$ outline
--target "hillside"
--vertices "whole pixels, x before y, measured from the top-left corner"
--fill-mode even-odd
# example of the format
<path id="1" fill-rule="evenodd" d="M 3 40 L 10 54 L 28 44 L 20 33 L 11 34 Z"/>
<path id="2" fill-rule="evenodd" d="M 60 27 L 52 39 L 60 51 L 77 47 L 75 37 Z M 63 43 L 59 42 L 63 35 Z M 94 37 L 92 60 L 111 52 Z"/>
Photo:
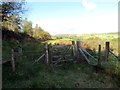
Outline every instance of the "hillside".
<path id="1" fill-rule="evenodd" d="M 38 40 L 29 36 L 29 35 L 18 33 L 16 33 L 12 31 L 5 31 L 4 29 L 3 34 L 3 55 L 2 55 L 4 60 L 12 58 L 11 57 L 11 49 L 13 49 L 17 52 L 20 47 L 18 46 L 21 46 L 23 50 L 23 53 L 21 57 L 17 57 L 15 60 L 15 67 L 16 67 L 15 71 L 12 71 L 11 64 L 11 62 L 4 63 L 2 66 L 3 68 L 3 80 L 2 78 L 3 84 L 3 88 L 116 88 L 120 87 L 119 80 L 120 80 L 119 75 L 119 66 L 116 66 L 120 64 L 115 62 L 115 63 L 111 61 L 108 63 L 103 62 L 103 66 L 107 66 L 105 67 L 103 67 L 102 71 L 96 70 L 95 67 L 93 67 L 89 65 L 84 63 L 84 61 L 77 63 L 70 62 L 66 63 L 61 63 L 64 64 L 60 67 L 47 66 L 45 63 L 45 59 L 43 58 L 38 62 L 34 64 L 33 64 L 44 52 L 44 41 Z M 62 44 L 63 42 L 58 41 L 57 43 L 60 44 Z M 64 42 L 65 43 L 70 42 L 65 40 Z M 51 41 L 55 42 L 57 41 L 53 40 Z M 19 44 L 17 44 L 17 41 L 19 41 Z M 95 52 L 94 55 L 96 55 Z"/>
<path id="2" fill-rule="evenodd" d="M 22 41 L 26 40 L 27 39 L 31 41 L 46 41 L 43 39 L 37 39 L 27 34 L 19 32 L 15 32 L 10 30 L 2 29 L 2 40 L 4 41 L 13 40 L 17 40 L 21 42 Z M 50 39 L 45 39 L 48 40 Z"/>

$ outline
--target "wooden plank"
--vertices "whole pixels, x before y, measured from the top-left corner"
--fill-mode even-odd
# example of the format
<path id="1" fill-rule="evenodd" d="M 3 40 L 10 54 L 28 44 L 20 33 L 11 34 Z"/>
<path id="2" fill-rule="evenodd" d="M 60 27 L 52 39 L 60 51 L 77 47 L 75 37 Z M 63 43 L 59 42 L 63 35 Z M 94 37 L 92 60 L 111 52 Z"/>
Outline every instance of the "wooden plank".
<path id="1" fill-rule="evenodd" d="M 12 70 L 15 71 L 15 67 L 14 54 L 14 50 L 12 48 L 11 53 L 12 53 L 11 58 Z"/>
<path id="2" fill-rule="evenodd" d="M 70 47 L 68 47 L 68 49 L 64 52 L 62 54 L 64 58 L 66 54 L 70 51 Z"/>
<path id="3" fill-rule="evenodd" d="M 67 53 L 70 49 L 70 47 L 65 48 L 67 49 L 60 51 L 56 51 L 62 54 L 60 55 L 65 55 L 65 53 Z"/>
<path id="4" fill-rule="evenodd" d="M 54 63 L 59 63 L 60 62 L 62 58 L 63 58 L 65 57 L 60 57 L 58 60 L 54 61 L 51 62 Z"/>
<path id="5" fill-rule="evenodd" d="M 60 55 L 58 56 L 53 56 L 53 58 L 58 58 L 62 56 Z"/>
<path id="6" fill-rule="evenodd" d="M 61 62 L 66 62 L 73 61 L 73 59 L 69 59 L 65 60 L 61 60 Z"/>
<path id="7" fill-rule="evenodd" d="M 35 61 L 33 64 L 37 62 L 45 56 L 45 54 L 44 54 L 41 56 L 36 60 Z"/>
<path id="8" fill-rule="evenodd" d="M 80 47 L 79 50 L 79 51 L 88 63 L 91 62 L 89 60 L 84 53 Z"/>
<path id="9" fill-rule="evenodd" d="M 56 64 L 62 62 L 66 62 L 73 61 L 73 59 L 68 59 L 66 60 L 55 61 L 52 61 L 52 63 Z"/>
<path id="10" fill-rule="evenodd" d="M 61 55 L 57 55 L 59 56 L 53 56 L 53 58 L 58 58 L 63 56 Z M 70 55 L 63 55 L 66 56 L 72 56 Z"/>
<path id="11" fill-rule="evenodd" d="M 45 47 L 45 60 L 47 65 L 49 65 L 49 61 L 48 48 L 48 44 L 46 42 Z"/>
<path id="12" fill-rule="evenodd" d="M 102 64 L 101 63 L 101 45 L 99 45 L 98 50 L 98 65 Z"/>
<path id="13" fill-rule="evenodd" d="M 9 60 L 0 60 L 0 64 L 3 64 L 9 61 L 11 61 L 11 59 L 7 59 Z"/>
<path id="14" fill-rule="evenodd" d="M 61 57 L 62 56 L 69 52 L 70 48 L 69 46 L 67 49 L 62 52 L 64 53 L 61 53 Z"/>
<path id="15" fill-rule="evenodd" d="M 109 51 L 112 55 L 118 59 L 118 55 L 117 57 L 112 51 Z"/>
<path id="16" fill-rule="evenodd" d="M 106 42 L 106 46 L 105 55 L 105 61 L 109 62 L 108 61 L 109 51 L 109 47 L 110 43 L 108 42 Z"/>
<path id="17" fill-rule="evenodd" d="M 98 60 L 96 59 L 85 50 L 86 49 L 81 48 L 83 51 L 96 61 Z"/>

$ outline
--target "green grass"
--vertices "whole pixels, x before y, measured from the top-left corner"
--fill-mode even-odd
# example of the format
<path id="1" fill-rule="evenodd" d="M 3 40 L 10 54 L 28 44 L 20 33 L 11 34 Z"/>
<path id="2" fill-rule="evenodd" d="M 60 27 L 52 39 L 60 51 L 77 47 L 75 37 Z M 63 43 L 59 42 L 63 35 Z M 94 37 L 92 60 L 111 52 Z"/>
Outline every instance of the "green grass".
<path id="1" fill-rule="evenodd" d="M 69 40 L 74 41 L 74 39 L 66 38 L 62 38 L 64 39 L 58 39 L 61 40 Z"/>
<path id="2" fill-rule="evenodd" d="M 51 67 L 44 64 L 44 59 L 41 59 L 41 61 L 33 65 L 32 63 L 41 56 L 44 52 L 44 42 L 22 42 L 21 44 L 24 51 L 39 51 L 36 53 L 28 52 L 24 52 L 22 58 L 19 58 L 15 59 L 16 67 L 16 71 L 14 72 L 12 72 L 12 70 L 10 62 L 7 63 L 3 65 L 3 75 L 2 73 L 3 79 L 2 78 L 3 84 L 3 88 L 109 88 L 120 87 L 120 67 L 120 63 L 116 62 L 115 57 L 114 59 L 111 55 L 109 58 L 110 60 L 108 63 L 102 62 L 102 66 L 105 70 L 105 71 L 111 73 L 109 74 L 101 73 L 99 72 L 97 73 L 87 65 L 86 64 L 78 63 L 80 64 L 72 63 L 63 63 L 63 66 L 59 67 Z M 4 41 L 3 44 L 4 47 L 3 52 L 3 57 L 8 58 L 10 57 L 9 50 L 9 49 L 13 48 L 17 50 L 18 48 L 17 43 L 16 45 L 15 41 L 8 41 L 10 42 Z M 62 44 L 67 43 L 65 44 L 71 43 L 71 39 L 65 38 L 62 39 L 47 41 L 45 42 L 53 44 L 55 43 Z M 94 46 L 94 47 L 98 45 L 98 42 L 94 41 L 93 40 L 92 46 Z M 84 41 L 89 44 L 92 44 L 90 43 L 91 41 L 89 40 Z M 94 55 L 97 59 L 97 54 L 96 52 L 91 55 Z M 115 75 L 115 78 L 111 77 L 111 75 Z M 104 56 L 104 52 L 102 58 L 102 60 Z M 111 42 L 114 44 L 115 41 Z M 97 62 L 93 62 L 92 64 L 96 63 Z M 96 45 L 94 44 L 97 43 Z M 14 48 L 13 46 L 14 44 Z"/>
<path id="3" fill-rule="evenodd" d="M 66 64 L 65 63 L 63 67 L 56 68 L 54 67 L 50 67 L 43 64 L 38 63 L 40 64 L 31 65 L 31 64 L 27 62 L 23 65 L 16 68 L 18 69 L 14 72 L 10 72 L 10 70 L 9 69 L 9 73 L 5 71 L 8 68 L 4 68 L 3 73 L 4 77 L 3 75 L 3 88 L 106 88 L 106 87 L 110 88 L 114 87 L 118 87 L 115 83 L 113 79 L 111 77 L 104 74 L 98 73 L 93 72 L 90 68 L 85 66 L 81 64 L 74 64 L 72 63 Z"/>

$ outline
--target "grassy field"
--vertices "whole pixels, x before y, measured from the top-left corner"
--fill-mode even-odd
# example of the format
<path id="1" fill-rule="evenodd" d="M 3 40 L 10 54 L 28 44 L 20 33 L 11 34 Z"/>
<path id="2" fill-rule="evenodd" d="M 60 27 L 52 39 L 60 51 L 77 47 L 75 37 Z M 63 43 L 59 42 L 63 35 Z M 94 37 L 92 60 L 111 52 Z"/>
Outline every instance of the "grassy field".
<path id="1" fill-rule="evenodd" d="M 2 82 L 3 88 L 116 88 L 120 87 L 120 64 L 114 57 L 110 56 L 109 58 L 109 62 L 104 62 L 104 59 L 102 62 L 102 64 L 101 64 L 104 69 L 104 71 L 100 72 L 96 72 L 96 70 L 94 68 L 87 64 L 79 63 L 73 63 L 71 62 L 67 63 L 63 63 L 63 66 L 59 67 L 51 67 L 46 65 L 44 61 L 44 58 L 40 61 L 37 63 L 33 64 L 33 62 L 41 56 L 44 52 L 44 43 L 61 44 L 71 44 L 71 40 L 73 40 L 77 41 L 79 39 L 61 38 L 63 39 L 59 39 L 42 42 L 27 42 L 25 41 L 21 42 L 21 43 L 23 50 L 24 51 L 32 51 L 32 52 L 23 52 L 23 54 L 22 58 L 16 58 L 15 60 L 16 66 L 16 70 L 14 73 L 12 70 L 10 62 L 3 64 L 3 72 L 2 76 L 3 76 Z M 17 51 L 19 47 L 16 43 L 15 39 L 10 41 L 3 41 L 3 58 L 8 59 L 6 58 L 10 58 L 10 53 L 11 48 L 13 48 Z M 99 39 L 89 39 L 84 40 L 82 39 L 84 48 L 88 48 L 89 47 L 91 49 L 95 48 L 97 50 L 97 47 L 99 43 L 104 44 L 106 40 L 102 39 L 101 38 L 101 42 Z M 111 44 L 117 51 L 116 46 L 117 42 L 115 41 L 113 41 L 113 45 L 111 41 Z M 96 50 L 96 52 L 92 54 L 97 58 L 97 52 Z M 104 53 L 102 53 L 102 54 L 104 58 Z M 12 46 L 10 45 L 14 45 L 14 47 Z M 35 51 L 37 51 L 38 52 L 33 52 Z M 112 40 L 111 38 L 110 41 Z"/>
<path id="2" fill-rule="evenodd" d="M 65 66 L 57 68 L 53 67 L 49 67 L 45 65 L 40 63 L 33 65 L 32 66 L 30 61 L 28 62 L 25 60 L 23 64 L 20 64 L 17 68 L 15 72 L 11 72 L 11 69 L 7 67 L 4 67 L 3 74 L 3 88 L 117 88 L 119 87 L 116 79 L 106 74 L 102 73 L 97 73 L 91 69 L 87 66 L 81 64 L 77 64 L 69 63 L 63 65 Z"/>
<path id="3" fill-rule="evenodd" d="M 98 51 L 98 45 L 101 44 L 102 45 L 102 49 L 104 52 L 105 48 L 105 42 L 110 42 L 110 48 L 114 50 L 113 51 L 117 56 L 118 54 L 119 49 L 118 51 L 119 47 L 118 49 L 118 42 L 119 38 L 118 40 L 118 34 L 116 33 L 112 33 L 114 34 L 79 34 L 73 35 L 75 34 L 71 35 L 73 34 L 69 35 L 59 35 L 53 36 L 53 39 L 57 39 L 53 41 L 48 41 L 48 43 L 53 43 L 54 45 L 55 42 L 61 44 L 69 44 L 67 43 L 71 44 L 71 41 L 82 41 L 83 47 L 84 48 L 89 48 L 93 50 L 96 49 L 94 50 Z M 62 39 L 59 39 L 60 38 Z"/>

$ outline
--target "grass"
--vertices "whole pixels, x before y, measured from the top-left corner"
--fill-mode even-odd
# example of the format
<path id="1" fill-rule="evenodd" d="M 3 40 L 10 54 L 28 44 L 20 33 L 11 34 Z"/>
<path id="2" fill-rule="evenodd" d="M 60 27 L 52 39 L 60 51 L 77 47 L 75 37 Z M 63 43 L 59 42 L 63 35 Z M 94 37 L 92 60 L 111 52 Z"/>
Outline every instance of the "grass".
<path id="1" fill-rule="evenodd" d="M 113 79 L 109 76 L 100 73 L 96 73 L 92 71 L 89 67 L 85 67 L 84 65 L 80 64 L 74 64 L 72 63 L 66 64 L 62 67 L 57 68 L 53 67 L 49 67 L 43 64 L 39 64 L 41 63 L 32 66 L 31 64 L 26 62 L 23 66 L 17 67 L 17 70 L 14 72 L 9 72 L 9 73 L 4 70 L 3 73 L 6 76 L 3 76 L 3 88 L 102 88 L 100 87 L 104 88 L 108 87 L 109 88 L 118 87 L 115 83 Z"/>
<path id="2" fill-rule="evenodd" d="M 96 73 L 93 68 L 92 70 L 88 65 L 80 63 L 78 64 L 70 62 L 71 63 L 63 63 L 63 66 L 59 67 L 51 67 L 44 64 L 44 60 L 43 58 L 40 62 L 33 64 L 35 65 L 32 64 L 35 60 L 39 58 L 39 56 L 43 54 L 44 52 L 44 43 L 49 43 L 56 44 L 54 43 L 61 44 L 71 44 L 71 41 L 68 41 L 68 38 L 64 38 L 62 39 L 54 40 L 43 42 L 22 42 L 21 44 L 24 51 L 39 51 L 37 52 L 24 52 L 22 58 L 18 58 L 15 60 L 16 66 L 16 71 L 14 72 L 12 72 L 12 70 L 10 62 L 7 63 L 3 65 L 2 75 L 3 77 L 2 82 L 3 80 L 3 88 L 115 88 L 120 87 L 120 63 L 117 62 L 116 59 L 111 56 L 109 57 L 110 61 L 108 63 L 104 62 L 102 62 L 102 67 L 106 70 L 104 71 L 108 72 L 107 74 L 99 72 Z M 3 50 L 3 57 L 5 58 L 9 58 L 10 56 L 9 51 L 12 48 L 16 49 L 17 52 L 18 46 L 16 43 L 16 41 L 10 41 L 8 42 L 4 41 L 3 44 L 4 49 Z M 99 42 L 104 45 L 104 41 L 102 40 L 97 42 L 97 40 L 91 41 L 93 40 L 85 40 L 83 46 L 87 48 L 95 48 L 95 50 L 97 50 L 97 46 Z M 93 56 L 97 58 L 97 52 L 93 52 L 95 53 L 91 53 Z M 104 54 L 103 52 L 102 61 L 104 58 Z M 90 46 L 84 45 L 87 43 L 89 45 L 90 43 Z M 114 77 L 110 77 L 114 75 L 116 76 Z M 93 62 L 92 64 L 93 64 L 97 62 Z M 91 44 L 90 42 L 92 42 L 92 46 Z M 14 47 L 12 46 L 13 44 L 14 46 Z"/>
<path id="3" fill-rule="evenodd" d="M 74 39 L 66 38 L 61 39 L 59 40 L 69 40 L 74 41 Z"/>

